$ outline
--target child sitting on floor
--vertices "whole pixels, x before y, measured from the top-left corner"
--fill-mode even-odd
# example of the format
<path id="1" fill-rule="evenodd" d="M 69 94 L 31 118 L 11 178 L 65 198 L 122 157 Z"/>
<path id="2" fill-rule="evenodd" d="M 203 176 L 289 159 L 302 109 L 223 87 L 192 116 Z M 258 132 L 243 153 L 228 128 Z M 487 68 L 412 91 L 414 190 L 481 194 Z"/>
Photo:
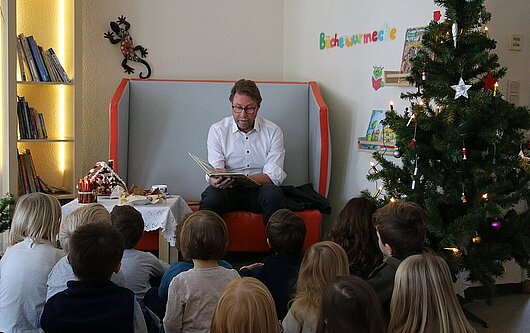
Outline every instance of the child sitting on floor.
<path id="1" fill-rule="evenodd" d="M 68 281 L 66 290 L 59 292 L 50 298 L 45 304 L 41 319 L 41 326 L 46 333 L 115 332 L 147 332 L 143 314 L 133 292 L 126 288 L 118 286 L 109 280 L 112 273 L 120 270 L 120 262 L 124 249 L 124 241 L 120 234 L 108 223 L 91 223 L 79 227 L 70 238 L 68 258 L 73 270 L 79 281 Z"/>
<path id="2" fill-rule="evenodd" d="M 333 241 L 342 246 L 345 250 L 348 256 L 349 265 L 351 274 L 366 279 L 372 270 L 382 263 L 383 256 L 379 248 L 377 235 L 372 223 L 372 215 L 376 211 L 377 207 L 374 200 L 362 197 L 357 197 L 349 200 L 338 216 L 336 223 L 329 233 L 328 240 Z"/>
<path id="3" fill-rule="evenodd" d="M 247 277 L 240 279 L 236 279 L 229 283 L 220 298 L 214 311 L 210 333 L 241 333 L 245 332 L 258 333 L 279 333 L 281 332 L 272 296 L 264 284 L 254 278 Z"/>
<path id="4" fill-rule="evenodd" d="M 16 204 L 9 236 L 9 246 L 0 261 L 0 332 L 41 332 L 39 322 L 46 299 L 46 281 L 49 273 L 54 266 L 65 253 L 58 248 L 57 238 L 61 217 L 61 209 L 58 200 L 50 195 L 40 193 L 31 193 L 20 197 Z"/>
<path id="5" fill-rule="evenodd" d="M 282 323 L 284 333 L 313 333 L 316 329 L 319 314 L 321 294 L 323 290 L 328 284 L 339 276 L 349 276 L 349 270 L 347 256 L 343 248 L 339 245 L 333 242 L 327 241 L 322 241 L 311 246 L 304 255 L 301 265 L 298 280 L 296 286 L 296 293 L 292 305 Z"/>
<path id="6" fill-rule="evenodd" d="M 391 303 L 391 318 L 388 332 L 393 333 L 443 333 L 448 332 L 475 333 L 475 329 L 470 324 L 464 314 L 453 289 L 451 275 L 448 265 L 442 258 L 425 252 L 424 254 L 410 256 L 401 263 L 395 275 L 395 283 Z"/>
<path id="7" fill-rule="evenodd" d="M 146 293 L 151 287 L 149 280 L 153 277 L 161 277 L 164 273 L 169 265 L 163 262 L 151 253 L 142 251 L 136 250 L 134 248 L 142 236 L 144 229 L 144 221 L 140 212 L 130 205 L 114 206 L 111 212 L 111 220 L 112 224 L 120 233 L 124 239 L 125 243 L 125 248 L 121 262 L 121 270 L 125 278 L 125 286 L 133 291 L 141 305 L 144 309 L 144 297 Z"/>
<path id="8" fill-rule="evenodd" d="M 163 310 L 161 318 L 163 318 L 163 314 L 165 311 L 165 306 L 167 302 L 169 286 L 174 277 L 181 273 L 189 270 L 194 267 L 193 261 L 190 259 L 179 261 L 173 262 L 166 271 L 163 276 L 157 291 L 159 299 L 163 304 Z M 182 228 L 183 222 L 193 213 L 190 213 L 183 216 L 181 221 L 177 224 L 175 234 L 176 241 L 175 244 L 175 249 L 181 252 L 179 244 L 180 232 Z M 218 263 L 219 265 L 228 269 L 232 269 L 233 267 L 231 264 L 224 260 L 219 260 Z"/>
<path id="9" fill-rule="evenodd" d="M 184 258 L 193 260 L 194 265 L 193 269 L 180 273 L 170 282 L 166 312 L 163 322 L 165 333 L 182 332 L 209 332 L 214 308 L 228 282 L 240 278 L 237 271 L 219 266 L 218 260 L 224 257 L 228 242 L 228 233 L 226 225 L 222 218 L 214 212 L 206 210 L 201 210 L 191 214 L 183 223 L 179 237 L 179 246 Z"/>
<path id="10" fill-rule="evenodd" d="M 66 254 L 68 254 L 69 248 L 69 240 L 74 231 L 80 226 L 91 223 L 106 223 L 111 225 L 110 214 L 103 205 L 95 203 L 91 203 L 78 208 L 68 214 L 61 223 L 59 230 L 59 240 L 62 247 Z M 46 299 L 48 299 L 59 291 L 64 291 L 67 287 L 67 282 L 71 280 L 78 280 L 74 273 L 66 255 L 58 261 L 49 274 L 47 282 L 47 294 Z M 112 274 L 111 280 L 118 285 L 124 286 L 124 278 L 122 272 Z"/>
<path id="11" fill-rule="evenodd" d="M 426 231 L 427 215 L 421 206 L 413 202 L 398 201 L 400 202 L 390 203 L 379 209 L 373 214 L 373 223 L 377 231 L 377 235 L 379 239 L 379 246 L 382 252 L 385 256 L 384 262 L 369 275 L 367 281 L 374 289 L 381 303 L 386 322 L 389 318 L 389 311 L 394 283 L 394 279 L 396 271 L 402 260 L 411 255 L 422 253 L 426 236 Z"/>
<path id="12" fill-rule="evenodd" d="M 383 319 L 382 310 L 376 295 L 371 286 L 361 278 L 357 276 L 344 276 L 339 278 L 327 286 L 323 293 L 321 303 L 320 315 L 316 332 L 319 333 L 340 333 L 347 332 L 380 333 L 386 333 L 386 326 Z"/>
<path id="13" fill-rule="evenodd" d="M 271 256 L 265 258 L 262 263 L 258 263 L 247 266 L 243 266 L 240 270 L 240 275 L 255 277 L 266 285 L 273 297 L 278 317 L 283 319 L 287 313 L 288 309 L 288 302 L 290 301 L 298 275 L 302 258 L 302 251 L 306 232 L 306 228 L 303 219 L 288 209 L 280 209 L 271 216 L 266 226 L 267 240 L 272 252 Z"/>

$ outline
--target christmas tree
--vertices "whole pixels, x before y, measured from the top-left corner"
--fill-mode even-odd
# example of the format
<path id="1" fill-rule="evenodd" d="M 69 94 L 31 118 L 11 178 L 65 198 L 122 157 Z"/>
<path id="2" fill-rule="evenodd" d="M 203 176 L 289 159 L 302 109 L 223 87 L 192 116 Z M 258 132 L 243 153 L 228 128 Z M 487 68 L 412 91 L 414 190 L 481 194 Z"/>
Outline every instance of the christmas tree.
<path id="1" fill-rule="evenodd" d="M 445 258 L 455 275 L 463 270 L 469 272 L 468 280 L 481 282 L 489 291 L 493 291 L 494 279 L 504 273 L 502 263 L 513 258 L 524 268 L 529 268 L 530 250 L 530 215 L 527 208 L 516 209 L 517 205 L 527 207 L 526 201 L 530 198 L 530 174 L 527 162 L 520 156 L 525 133 L 530 128 L 530 115 L 528 109 L 516 106 L 506 101 L 498 90 L 497 80 L 505 75 L 507 69 L 499 67 L 498 56 L 493 53 L 496 43 L 488 37 L 486 25 L 491 16 L 484 8 L 484 0 L 434 0 L 436 4 L 445 7 L 445 20 L 439 22 L 431 21 L 423 37 L 423 48 L 413 60 L 409 81 L 416 88 L 413 92 L 402 94 L 401 98 L 408 99 L 411 106 L 402 115 L 393 110 L 387 111 L 385 124 L 397 134 L 397 149 L 394 154 L 400 161 L 390 159 L 379 153 L 374 153 L 375 164 L 368 176 L 369 180 L 382 182 L 385 192 L 378 198 L 382 204 L 392 200 L 405 200 L 417 202 L 425 208 L 429 216 L 428 233 L 429 246 Z"/>

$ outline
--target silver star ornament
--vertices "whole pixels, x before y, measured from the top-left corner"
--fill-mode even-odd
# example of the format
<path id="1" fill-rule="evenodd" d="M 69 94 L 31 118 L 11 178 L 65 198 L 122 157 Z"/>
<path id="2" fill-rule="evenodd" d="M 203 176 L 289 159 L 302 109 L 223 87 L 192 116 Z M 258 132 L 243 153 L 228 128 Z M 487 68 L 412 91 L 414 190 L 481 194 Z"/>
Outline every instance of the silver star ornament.
<path id="1" fill-rule="evenodd" d="M 465 84 L 465 83 L 462 77 L 461 77 L 458 84 L 457 85 L 453 85 L 451 86 L 456 92 L 454 100 L 462 96 L 466 98 L 469 98 L 467 90 L 468 91 L 471 87 L 473 85 L 469 85 Z"/>

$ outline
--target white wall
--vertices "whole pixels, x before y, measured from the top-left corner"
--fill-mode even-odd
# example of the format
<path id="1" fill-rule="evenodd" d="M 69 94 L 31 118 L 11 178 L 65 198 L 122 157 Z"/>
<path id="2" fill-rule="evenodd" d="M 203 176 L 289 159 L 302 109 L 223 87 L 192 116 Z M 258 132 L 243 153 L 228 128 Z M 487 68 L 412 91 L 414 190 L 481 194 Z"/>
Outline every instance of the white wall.
<path id="1" fill-rule="evenodd" d="M 138 73 L 145 70 L 141 64 L 132 63 L 132 67 L 138 70 L 132 75 L 125 74 L 121 66 L 122 57 L 118 46 L 110 44 L 102 35 L 110 29 L 109 22 L 123 14 L 131 24 L 130 32 L 134 42 L 147 48 L 149 53 L 146 59 L 153 70 L 152 78 L 191 79 L 223 79 L 236 80 L 243 77 L 258 80 L 281 80 L 283 67 L 283 0 L 233 0 L 229 1 L 207 0 L 196 1 L 152 0 L 83 0 L 83 145 L 85 154 L 83 158 L 83 170 L 89 170 L 97 160 L 107 160 L 109 139 L 108 108 L 111 97 L 121 78 L 126 77 L 138 77 Z"/>
<path id="2" fill-rule="evenodd" d="M 361 190 L 366 189 L 374 190 L 374 184 L 365 180 L 372 154 L 357 151 L 357 138 L 365 135 L 372 109 L 387 109 L 390 100 L 394 101 L 397 110 L 403 110 L 408 103 L 399 99 L 400 94 L 406 88 L 386 86 L 376 91 L 371 87 L 372 65 L 384 66 L 385 70 L 399 70 L 406 28 L 427 25 L 433 16 L 433 11 L 439 9 L 433 1 L 419 0 L 398 1 L 394 0 L 382 0 L 372 1 L 368 6 L 366 1 L 337 0 L 326 2 L 315 0 L 285 0 L 284 80 L 317 80 L 322 90 L 324 99 L 330 110 L 330 119 L 333 155 L 330 198 L 333 209 L 332 217 L 327 219 L 325 229 L 329 228 L 329 223 L 334 220 L 340 210 L 351 197 L 359 195 Z M 527 0 L 509 0 L 505 1 L 491 1 L 494 21 L 489 25 L 492 38 L 505 35 L 510 31 L 516 31 L 526 38 L 525 51 L 514 53 L 501 47 L 498 52 L 501 58 L 501 64 L 510 67 L 514 64 L 518 64 L 517 68 L 512 68 L 508 75 L 514 75 L 523 81 L 521 100 L 528 105 L 529 60 L 528 56 L 529 22 L 530 7 Z M 391 27 L 397 27 L 397 40 L 358 45 L 348 48 L 319 49 L 319 36 L 321 32 L 343 35 L 359 33 L 366 33 L 383 28 L 386 23 Z M 500 26 L 507 30 L 501 32 L 495 30 Z M 506 26 L 502 21 L 511 21 Z"/>
<path id="3" fill-rule="evenodd" d="M 109 28 L 108 23 L 123 14 L 132 24 L 131 33 L 135 42 L 149 49 L 147 61 L 152 65 L 154 78 L 197 79 L 237 79 L 243 77 L 259 80 L 316 80 L 321 87 L 324 99 L 329 106 L 333 156 L 330 196 L 333 212 L 326 220 L 328 227 L 347 200 L 366 188 L 373 190 L 373 185 L 365 179 L 371 155 L 357 151 L 356 138 L 364 135 L 372 109 L 386 109 L 391 99 L 400 111 L 408 104 L 398 98 L 404 88 L 388 86 L 376 91 L 371 86 L 372 66 L 379 65 L 388 70 L 399 70 L 405 30 L 409 27 L 425 25 L 431 20 L 433 12 L 437 8 L 432 0 L 378 0 L 374 1 L 346 0 L 319 1 L 315 0 L 203 0 L 199 1 L 145 0 L 83 0 L 83 141 L 84 147 L 83 168 L 88 170 L 96 160 L 105 160 L 108 155 L 108 103 L 120 79 L 126 76 L 120 66 L 122 58 L 118 48 L 102 37 Z M 489 25 L 491 36 L 499 41 L 497 50 L 502 65 L 509 67 L 507 78 L 500 82 L 500 89 L 504 93 L 507 79 L 521 79 L 521 103 L 529 105 L 530 85 L 529 47 L 530 41 L 530 7 L 527 0 L 512 0 L 496 1 L 488 0 L 487 7 L 492 13 L 492 21 Z M 319 36 L 320 32 L 344 34 L 363 33 L 381 29 L 386 24 L 397 29 L 397 40 L 355 46 L 350 48 L 319 50 Z M 509 51 L 506 45 L 510 33 L 518 33 L 524 36 L 523 51 Z M 143 67 L 134 65 L 140 72 Z"/>

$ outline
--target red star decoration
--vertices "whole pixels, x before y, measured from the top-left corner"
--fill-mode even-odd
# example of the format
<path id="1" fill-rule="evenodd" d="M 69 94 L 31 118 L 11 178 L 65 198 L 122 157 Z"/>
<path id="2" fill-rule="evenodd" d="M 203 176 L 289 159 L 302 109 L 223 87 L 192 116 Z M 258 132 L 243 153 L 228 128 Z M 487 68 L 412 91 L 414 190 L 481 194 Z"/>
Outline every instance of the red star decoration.
<path id="1" fill-rule="evenodd" d="M 483 78 L 482 81 L 484 84 L 484 91 L 493 90 L 494 90 L 494 86 L 497 81 L 497 78 L 494 77 L 491 72 L 488 72 L 486 76 L 486 77 Z"/>

